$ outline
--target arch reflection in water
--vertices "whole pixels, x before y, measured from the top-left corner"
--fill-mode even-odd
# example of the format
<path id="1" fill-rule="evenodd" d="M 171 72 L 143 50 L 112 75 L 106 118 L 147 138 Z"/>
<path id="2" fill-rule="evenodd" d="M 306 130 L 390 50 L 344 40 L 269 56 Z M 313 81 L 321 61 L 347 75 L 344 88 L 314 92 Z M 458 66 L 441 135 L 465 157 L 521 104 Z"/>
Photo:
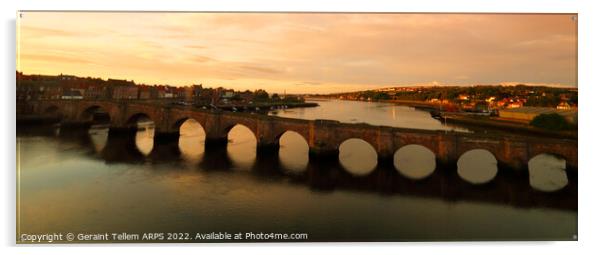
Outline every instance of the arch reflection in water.
<path id="1" fill-rule="evenodd" d="M 287 131 L 280 137 L 279 142 L 280 146 L 279 151 L 279 159 L 285 170 L 294 173 L 300 173 L 305 171 L 309 160 L 309 147 L 305 139 L 299 134 L 295 132 L 291 131 Z"/>
<path id="2" fill-rule="evenodd" d="M 109 131 L 109 126 L 107 125 L 92 125 L 88 131 L 89 138 L 93 145 L 95 152 L 100 153 L 106 147 L 108 139 Z"/>
<path id="3" fill-rule="evenodd" d="M 488 182 L 494 179 L 497 173 L 497 161 L 494 155 L 490 152 L 486 150 L 482 149 L 475 149 L 466 152 L 460 157 L 457 163 L 457 171 L 460 177 L 464 180 L 470 183 L 475 184 L 483 184 Z"/>
<path id="4" fill-rule="evenodd" d="M 530 187 L 540 191 L 549 192 L 557 191 L 567 186 L 569 182 L 566 170 L 566 160 L 549 154 L 541 154 L 534 157 L 528 162 L 529 178 Z"/>
<path id="5" fill-rule="evenodd" d="M 243 125 L 238 124 L 231 129 L 228 134 L 228 139 L 227 152 L 229 157 L 237 167 L 250 168 L 254 162 L 256 157 L 256 153 L 257 141 L 253 133 L 250 129 Z"/>
<path id="6" fill-rule="evenodd" d="M 363 140 L 355 138 L 345 140 L 339 147 L 339 160 L 344 169 L 353 175 L 362 176 L 370 174 L 376 167 L 378 163 L 378 156 L 374 148 L 367 142 Z"/>
<path id="7" fill-rule="evenodd" d="M 203 128 L 196 120 L 192 119 L 188 119 L 184 121 L 180 127 L 180 136 L 178 142 L 178 146 L 181 153 L 181 157 L 186 161 L 192 163 L 198 163 L 202 158 L 205 148 L 204 149 L 205 136 L 206 138 L 205 132 Z"/>
<path id="8" fill-rule="evenodd" d="M 411 179 L 417 180 L 425 178 L 431 175 L 436 170 L 436 159 L 434 153 L 424 146 L 412 144 L 413 145 L 407 145 L 397 150 L 394 156 L 394 166 L 400 174 Z"/>
<path id="9" fill-rule="evenodd" d="M 154 122 L 147 120 L 139 120 L 137 123 L 137 130 L 135 138 L 135 144 L 137 149 L 145 156 L 149 155 L 153 149 L 154 145 L 154 133 L 155 131 L 154 126 Z"/>

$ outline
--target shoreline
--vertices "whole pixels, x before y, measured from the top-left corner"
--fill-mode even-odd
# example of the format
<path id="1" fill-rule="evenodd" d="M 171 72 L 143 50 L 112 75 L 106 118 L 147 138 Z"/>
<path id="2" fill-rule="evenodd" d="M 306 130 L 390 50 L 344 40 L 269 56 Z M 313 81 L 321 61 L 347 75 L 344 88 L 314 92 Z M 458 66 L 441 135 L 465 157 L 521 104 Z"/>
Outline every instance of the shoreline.
<path id="1" fill-rule="evenodd" d="M 488 129 L 499 131 L 503 133 L 516 133 L 519 135 L 536 135 L 546 137 L 576 140 L 578 139 L 578 134 L 577 130 L 559 131 L 549 130 L 538 128 L 531 126 L 527 123 L 501 119 L 496 117 L 463 115 L 455 114 L 447 114 L 442 115 L 440 121 L 444 121 L 458 125 Z"/>
<path id="2" fill-rule="evenodd" d="M 216 105 L 217 108 L 224 110 L 231 110 L 232 108 L 236 108 L 242 110 L 246 109 L 247 110 L 253 110 L 257 109 L 264 110 L 272 110 L 273 107 L 297 108 L 301 108 L 318 107 L 319 105 L 318 103 L 308 102 L 296 102 L 294 103 L 261 103 L 246 105 L 243 104 L 239 105 L 231 104 L 233 105 Z M 208 105 L 204 105 L 204 107 L 211 107 Z"/>
<path id="3" fill-rule="evenodd" d="M 546 137 L 576 140 L 578 140 L 578 134 L 577 130 L 560 131 L 548 130 L 534 127 L 529 125 L 528 122 L 503 119 L 498 117 L 480 116 L 459 112 L 457 113 L 442 113 L 442 118 L 433 118 L 435 119 L 462 127 L 472 129 L 477 128 L 477 131 L 488 131 L 499 132 L 503 134 L 511 134 L 515 133 L 518 135 L 536 135 Z M 414 109 L 425 111 L 437 111 L 439 108 L 439 104 L 421 101 L 405 100 L 385 100 L 369 101 L 359 100 L 330 98 L 330 100 L 356 101 L 361 102 L 372 102 L 391 103 L 397 105 L 401 105 L 416 108 Z M 321 98 L 323 101 L 329 98 Z"/>

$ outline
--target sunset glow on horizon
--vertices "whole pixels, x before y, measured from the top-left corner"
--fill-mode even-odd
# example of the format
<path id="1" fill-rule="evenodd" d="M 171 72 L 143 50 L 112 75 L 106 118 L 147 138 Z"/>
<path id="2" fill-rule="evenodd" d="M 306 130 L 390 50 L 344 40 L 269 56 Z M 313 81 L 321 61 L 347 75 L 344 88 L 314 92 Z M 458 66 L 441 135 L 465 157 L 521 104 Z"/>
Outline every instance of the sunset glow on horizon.
<path id="1" fill-rule="evenodd" d="M 326 93 L 365 90 L 383 87 L 428 85 L 514 84 L 518 83 L 573 87 L 577 87 L 577 30 L 576 15 L 570 14 L 386 14 L 284 13 L 203 13 L 133 12 L 22 12 L 21 18 L 17 18 L 17 70 L 26 74 L 71 75 L 133 80 L 137 83 L 183 86 L 202 83 L 206 87 L 224 87 L 239 90 L 265 89 L 269 92 L 306 93 Z"/>

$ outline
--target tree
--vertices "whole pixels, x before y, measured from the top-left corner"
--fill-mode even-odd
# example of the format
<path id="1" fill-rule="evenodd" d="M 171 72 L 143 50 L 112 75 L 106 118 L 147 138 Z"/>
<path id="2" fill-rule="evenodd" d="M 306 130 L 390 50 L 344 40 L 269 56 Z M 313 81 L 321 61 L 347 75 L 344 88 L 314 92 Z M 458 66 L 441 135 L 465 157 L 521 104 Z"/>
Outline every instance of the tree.
<path id="1" fill-rule="evenodd" d="M 569 99 L 569 103 L 574 104 L 578 104 L 578 97 L 577 93 L 573 93 L 573 95 L 572 93 Z"/>
<path id="2" fill-rule="evenodd" d="M 552 113 L 550 114 L 541 114 L 535 117 L 530 123 L 530 125 L 540 128 L 551 130 L 566 130 L 570 128 L 571 126 L 566 119 L 562 116 L 556 113 Z"/>
<path id="3" fill-rule="evenodd" d="M 269 94 L 264 90 L 260 89 L 260 90 L 255 91 L 254 96 L 254 100 L 257 101 L 267 101 L 269 98 Z"/>

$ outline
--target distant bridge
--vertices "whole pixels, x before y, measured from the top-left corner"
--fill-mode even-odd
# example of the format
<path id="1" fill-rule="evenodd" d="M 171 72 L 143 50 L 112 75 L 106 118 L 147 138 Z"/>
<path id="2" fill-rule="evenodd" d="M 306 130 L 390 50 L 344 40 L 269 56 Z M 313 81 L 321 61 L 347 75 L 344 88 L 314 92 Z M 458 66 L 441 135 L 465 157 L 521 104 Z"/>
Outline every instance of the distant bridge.
<path id="1" fill-rule="evenodd" d="M 228 132 L 237 124 L 244 125 L 252 131 L 258 143 L 258 149 L 279 149 L 279 138 L 287 131 L 292 131 L 301 135 L 307 143 L 312 155 L 338 155 L 339 146 L 346 140 L 354 138 L 361 139 L 372 145 L 381 160 L 391 160 L 396 151 L 404 146 L 414 144 L 424 146 L 434 153 L 438 162 L 442 164 L 455 163 L 465 152 L 475 149 L 484 149 L 492 153 L 502 166 L 517 169 L 525 169 L 530 159 L 540 154 L 551 154 L 566 159 L 568 169 L 577 169 L 578 157 L 577 141 L 550 138 L 508 137 L 497 135 L 476 134 L 401 128 L 363 124 L 351 124 L 328 120 L 308 120 L 287 118 L 257 114 L 205 110 L 187 106 L 163 105 L 134 101 L 47 100 L 30 102 L 36 114 L 60 115 L 63 122 L 91 122 L 95 113 L 100 111 L 109 114 L 111 128 L 134 128 L 138 120 L 145 118 L 153 121 L 155 125 L 155 132 L 159 134 L 179 134 L 180 125 L 189 119 L 194 119 L 202 126 L 206 134 L 206 144 L 227 143 Z"/>

